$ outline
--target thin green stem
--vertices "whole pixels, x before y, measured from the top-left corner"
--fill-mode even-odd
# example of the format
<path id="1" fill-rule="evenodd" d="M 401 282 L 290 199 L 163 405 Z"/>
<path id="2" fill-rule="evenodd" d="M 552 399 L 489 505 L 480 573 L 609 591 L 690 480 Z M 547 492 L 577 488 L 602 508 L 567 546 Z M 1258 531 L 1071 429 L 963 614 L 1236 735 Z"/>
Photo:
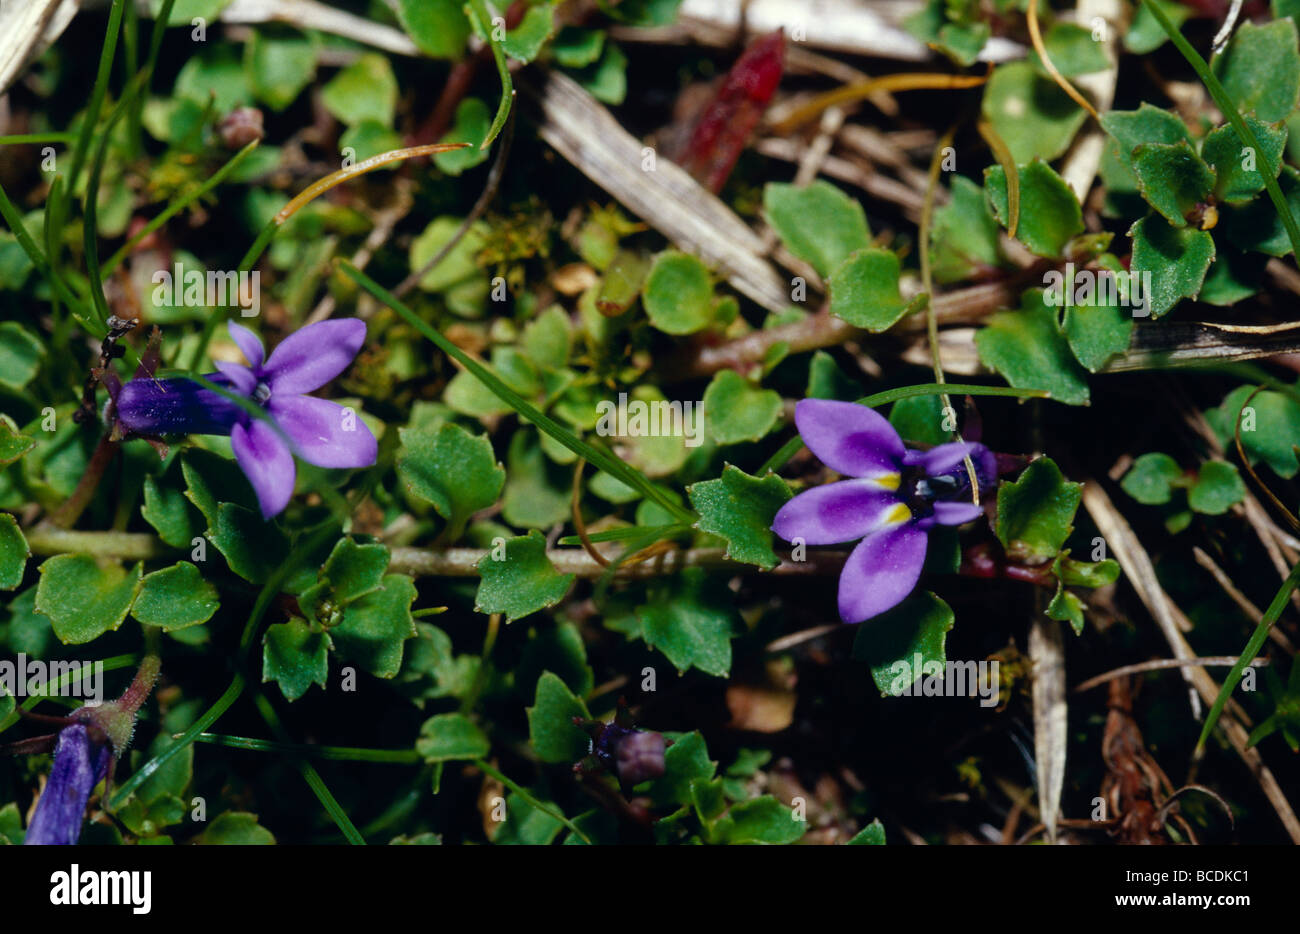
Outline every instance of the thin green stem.
<path id="1" fill-rule="evenodd" d="M 1150 12 L 1203 82 L 1218 107 L 1233 126 L 1243 144 L 1252 150 L 1262 165 L 1261 173 L 1267 191 L 1285 228 L 1297 261 L 1300 262 L 1300 229 L 1276 180 L 1279 170 L 1242 117 L 1237 106 L 1205 61 L 1190 44 L 1157 3 L 1142 0 L 1143 6 Z"/>
<path id="2" fill-rule="evenodd" d="M 96 129 L 114 58 L 125 4 L 123 0 L 113 0 L 95 82 L 87 109 L 84 115 L 73 154 L 72 170 L 69 175 L 70 190 L 75 190 L 77 181 L 90 149 L 90 140 Z"/>
<path id="3" fill-rule="evenodd" d="M 953 384 L 934 383 L 914 385 L 886 391 L 861 398 L 857 403 L 875 408 L 905 398 L 927 395 L 939 395 L 950 393 L 977 396 L 991 396 L 1025 398 L 1041 398 L 1047 395 L 1045 391 L 1022 389 L 1011 387 L 993 387 L 970 384 Z M 797 434 L 771 456 L 759 469 L 758 476 L 764 476 L 767 472 L 778 470 L 805 445 Z"/>
<path id="4" fill-rule="evenodd" d="M 66 145 L 72 143 L 76 138 L 71 132 L 48 132 L 43 133 L 0 135 L 0 145 L 58 143 Z"/>
<path id="5" fill-rule="evenodd" d="M 604 450 L 584 441 L 539 410 L 482 364 L 466 353 L 420 318 L 398 299 L 346 260 L 337 260 L 340 269 L 367 292 L 401 316 L 417 331 L 472 374 L 486 387 L 522 416 L 567 448 L 655 502 L 684 522 L 690 523 L 696 520 L 695 514 L 674 501 L 636 469 Z"/>
<path id="6" fill-rule="evenodd" d="M 492 52 L 502 87 L 501 96 L 495 116 L 487 134 L 479 148 L 486 149 L 500 132 L 509 115 L 515 94 L 506 56 L 500 42 L 493 38 L 494 28 L 486 5 L 485 0 L 469 0 L 469 5 Z"/>
<path id="7" fill-rule="evenodd" d="M 365 846 L 365 841 L 348 816 L 334 797 L 315 768 L 303 758 L 296 757 L 296 766 L 311 789 L 350 844 Z M 253 699 L 264 720 L 274 733 L 284 742 L 287 734 L 279 719 L 277 712 L 262 692 L 254 690 Z"/>
<path id="8" fill-rule="evenodd" d="M 290 753 L 333 761 L 352 761 L 399 764 L 418 764 L 423 760 L 415 749 L 379 749 L 360 747 L 346 747 L 287 742 L 211 733 L 203 733 L 196 738 L 198 742 L 224 747 L 263 752 Z"/>
<path id="9" fill-rule="evenodd" d="M 554 818 L 580 838 L 585 843 L 591 846 L 592 842 L 587 835 L 562 813 L 543 804 L 526 790 L 509 778 L 503 773 L 483 760 L 476 760 L 475 766 L 499 781 L 535 809 Z"/>
<path id="10" fill-rule="evenodd" d="M 1229 672 L 1207 716 L 1197 744 L 1197 754 L 1202 751 L 1227 702 L 1240 680 L 1246 667 L 1250 665 L 1263 645 L 1272 626 L 1280 616 L 1292 593 L 1300 583 L 1300 563 L 1296 563 L 1265 612 L 1246 646 Z"/>

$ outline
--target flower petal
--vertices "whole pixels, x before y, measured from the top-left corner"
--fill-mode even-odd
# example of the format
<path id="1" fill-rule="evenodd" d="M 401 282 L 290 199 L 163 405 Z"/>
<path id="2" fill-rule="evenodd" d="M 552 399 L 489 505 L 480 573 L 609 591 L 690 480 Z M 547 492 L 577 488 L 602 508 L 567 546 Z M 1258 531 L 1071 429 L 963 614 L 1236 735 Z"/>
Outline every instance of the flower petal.
<path id="1" fill-rule="evenodd" d="M 978 443 L 959 441 L 939 445 L 925 452 L 909 451 L 906 460 L 909 464 L 917 464 L 931 477 L 952 473 L 962 468 L 966 456 L 970 455 L 982 488 L 992 486 L 997 480 L 996 459 L 986 446 Z"/>
<path id="2" fill-rule="evenodd" d="M 369 429 L 357 414 L 334 402 L 304 395 L 273 395 L 267 408 L 295 446 L 297 454 L 309 463 L 326 468 L 352 468 L 369 466 L 377 460 L 377 441 Z"/>
<path id="3" fill-rule="evenodd" d="M 76 843 L 80 834 L 87 802 L 94 788 L 106 774 L 111 755 L 109 747 L 93 742 L 85 725 L 78 723 L 67 726 L 60 731 L 51 772 L 26 833 L 24 843 L 28 845 L 71 845 Z"/>
<path id="4" fill-rule="evenodd" d="M 927 547 L 927 534 L 910 522 L 879 530 L 863 539 L 849 556 L 841 573 L 838 594 L 838 606 L 841 617 L 845 623 L 859 623 L 893 608 L 912 592 L 921 574 Z"/>
<path id="5" fill-rule="evenodd" d="M 269 519 L 283 510 L 292 496 L 296 477 L 296 468 L 289 447 L 271 425 L 260 419 L 249 422 L 248 426 L 236 425 L 231 433 L 231 443 L 237 462 L 255 491 L 264 519 Z"/>
<path id="6" fill-rule="evenodd" d="M 805 399 L 796 404 L 795 421 L 803 441 L 821 461 L 839 473 L 854 477 L 870 478 L 899 472 L 905 448 L 897 432 L 882 415 L 867 406 L 831 400 Z"/>
<path id="7" fill-rule="evenodd" d="M 982 516 L 984 511 L 982 506 L 970 502 L 936 501 L 932 504 L 934 512 L 933 517 L 938 524 L 952 526 L 960 525 L 974 520 Z"/>
<path id="8" fill-rule="evenodd" d="M 310 392 L 321 387 L 347 368 L 365 342 L 366 326 L 362 319 L 351 318 L 321 321 L 303 328 L 290 335 L 275 348 L 263 368 L 268 383 L 273 393 L 289 394 Z"/>
<path id="9" fill-rule="evenodd" d="M 227 321 L 229 335 L 244 355 L 250 367 L 254 369 L 261 367 L 264 359 L 264 350 L 261 340 L 249 329 L 233 321 Z"/>
<path id="10" fill-rule="evenodd" d="M 215 365 L 220 373 L 226 377 L 225 381 L 236 391 L 245 396 L 252 397 L 258 381 L 256 376 L 252 369 L 241 364 L 223 361 L 217 361 Z"/>
<path id="11" fill-rule="evenodd" d="M 193 433 L 219 435 L 228 434 L 243 413 L 235 403 L 189 379 L 183 378 L 154 379 L 149 377 L 135 378 L 122 387 L 115 401 L 117 421 L 131 435 L 153 437 Z M 225 375 L 219 373 L 206 376 L 212 382 L 238 390 Z"/>
<path id="12" fill-rule="evenodd" d="M 888 519 L 890 511 L 901 506 L 896 494 L 882 489 L 872 481 L 855 479 L 826 484 L 804 491 L 783 505 L 774 518 L 772 530 L 787 542 L 801 537 L 807 545 L 833 544 L 857 540 L 872 532 Z"/>

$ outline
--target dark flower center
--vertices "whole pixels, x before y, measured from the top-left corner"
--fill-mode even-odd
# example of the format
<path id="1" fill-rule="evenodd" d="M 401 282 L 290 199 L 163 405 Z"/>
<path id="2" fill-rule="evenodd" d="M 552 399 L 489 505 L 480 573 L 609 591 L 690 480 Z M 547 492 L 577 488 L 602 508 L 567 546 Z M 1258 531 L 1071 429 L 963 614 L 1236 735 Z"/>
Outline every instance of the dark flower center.
<path id="1" fill-rule="evenodd" d="M 899 490 L 900 498 L 910 511 L 913 519 L 927 518 L 934 513 L 933 503 L 938 500 L 948 501 L 969 497 L 970 484 L 968 475 L 963 463 L 956 471 L 936 476 L 928 475 L 920 465 L 906 468 L 902 475 Z"/>
<path id="2" fill-rule="evenodd" d="M 271 396 L 271 390 L 267 382 L 259 381 L 256 386 L 253 392 L 253 399 L 260 405 L 265 405 Z"/>

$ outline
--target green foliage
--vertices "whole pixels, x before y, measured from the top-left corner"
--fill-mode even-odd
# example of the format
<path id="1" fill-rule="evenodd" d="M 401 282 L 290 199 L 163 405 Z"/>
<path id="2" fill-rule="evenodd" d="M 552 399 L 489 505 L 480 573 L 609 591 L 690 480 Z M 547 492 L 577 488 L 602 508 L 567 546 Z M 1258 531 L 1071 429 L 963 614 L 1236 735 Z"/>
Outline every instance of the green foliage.
<path id="1" fill-rule="evenodd" d="M 691 504 L 700 517 L 695 527 L 724 539 L 727 543 L 726 557 L 771 569 L 781 562 L 772 548 L 773 538 L 771 523 L 777 511 L 791 496 L 789 489 L 783 480 L 771 473 L 760 479 L 751 476 L 728 463 L 718 479 L 699 482 L 688 488 Z"/>
<path id="2" fill-rule="evenodd" d="M 49 558 L 39 568 L 40 576 L 35 605 L 36 611 L 50 618 L 56 636 L 64 643 L 79 644 L 89 642 L 106 632 L 115 630 L 122 624 L 140 587 L 140 565 L 130 571 L 116 562 L 100 563 L 94 557 L 84 554 L 64 554 Z"/>
<path id="3" fill-rule="evenodd" d="M 1039 68 L 1028 62 L 1010 62 L 997 67 L 986 85 L 982 102 L 982 112 L 1005 143 L 1017 164 L 1030 163 L 1036 159 L 1052 161 L 1065 152 L 1074 136 L 1087 118 L 1087 114 L 1051 79 L 1041 74 Z"/>
<path id="4" fill-rule="evenodd" d="M 911 302 L 904 301 L 899 290 L 900 263 L 896 254 L 884 249 L 863 249 L 850 254 L 831 276 L 828 283 L 831 295 L 830 308 L 832 313 L 854 325 L 873 331 L 887 330 L 901 318 L 924 304 L 924 297 L 919 297 Z"/>
<path id="5" fill-rule="evenodd" d="M 947 658 L 945 648 L 947 635 L 954 625 L 955 617 L 949 605 L 929 591 L 914 595 L 859 629 L 852 648 L 853 659 L 868 663 L 877 688 L 884 697 L 912 693 L 912 686 L 922 678 L 944 670 Z"/>
<path id="6" fill-rule="evenodd" d="M 1065 480 L 1059 468 L 1050 458 L 1042 457 L 1033 461 L 1017 481 L 1003 483 L 999 486 L 995 529 L 997 537 L 1012 559 L 1035 564 L 1054 558 L 1060 551 L 1072 530 L 1073 519 L 1081 498 L 1082 485 Z"/>
<path id="7" fill-rule="evenodd" d="M 1083 230 L 1080 206 L 1077 199 L 1061 177 L 1044 162 L 1036 159 L 1027 165 L 1019 166 L 1020 202 L 1016 238 L 1037 255 L 1049 257 L 1061 256 L 1071 238 Z M 985 184 L 989 199 L 998 220 L 1005 228 L 1010 226 L 1009 206 L 1005 172 L 999 164 L 985 169 Z"/>
<path id="8" fill-rule="evenodd" d="M 1046 390 L 1054 399 L 1067 404 L 1088 404 L 1090 397 L 1086 374 L 1075 360 L 1066 337 L 1061 331 L 1056 311 L 1045 303 L 1042 291 L 1034 289 L 1023 294 L 1021 308 L 1015 311 L 998 312 L 989 319 L 988 325 L 977 333 L 975 342 L 981 361 L 1004 377 L 1013 387 Z"/>
<path id="9" fill-rule="evenodd" d="M 477 567 L 481 580 L 477 593 L 475 607 L 480 613 L 504 613 L 507 623 L 558 603 L 567 592 L 573 580 L 573 575 L 558 572 L 547 557 L 545 539 L 534 529 L 527 534 L 503 541 L 480 560 Z"/>
<path id="10" fill-rule="evenodd" d="M 867 248 L 870 243 L 870 231 L 861 205 L 834 186 L 824 181 L 817 181 L 802 188 L 780 183 L 770 183 L 764 187 L 763 207 L 766 218 L 791 253 L 808 262 L 823 277 L 829 276 L 854 252 Z"/>

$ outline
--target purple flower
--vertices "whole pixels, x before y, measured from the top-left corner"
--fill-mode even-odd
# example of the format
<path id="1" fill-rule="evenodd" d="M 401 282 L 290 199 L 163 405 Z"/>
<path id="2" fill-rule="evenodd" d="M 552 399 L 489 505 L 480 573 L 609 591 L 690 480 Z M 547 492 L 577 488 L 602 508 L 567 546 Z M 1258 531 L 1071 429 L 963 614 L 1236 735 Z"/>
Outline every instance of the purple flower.
<path id="1" fill-rule="evenodd" d="M 996 456 L 980 443 L 958 442 L 943 444 L 926 451 L 908 450 L 891 424 L 874 409 L 855 403 L 810 399 L 798 402 L 794 419 L 804 443 L 825 464 L 849 479 L 812 488 L 789 500 L 777 513 L 771 529 L 789 542 L 799 538 L 807 545 L 836 544 L 860 540 L 846 561 L 839 580 L 838 609 L 846 623 L 860 623 L 894 607 L 913 591 L 924 565 L 929 529 L 937 524 L 953 526 L 972 521 L 983 513 L 973 501 L 964 457 L 971 457 L 981 489 L 991 489 L 997 476 Z"/>
<path id="2" fill-rule="evenodd" d="M 52 770 L 27 830 L 24 841 L 25 845 L 74 845 L 78 840 L 87 803 L 94 787 L 105 778 L 113 755 L 111 747 L 106 740 L 98 742 L 91 735 L 93 728 L 78 722 L 67 726 L 59 732 Z"/>
<path id="3" fill-rule="evenodd" d="M 54 753 L 53 767 L 25 834 L 24 845 L 72 845 L 78 842 L 86 806 L 94 788 L 101 780 L 110 785 L 114 762 L 129 745 L 138 712 L 159 674 L 159 656 L 151 653 L 146 656 L 128 688 L 118 699 L 94 706 L 80 707 L 67 716 L 50 716 L 30 713 L 19 707 L 19 713 L 32 720 L 59 725 L 59 733 L 30 738 L 0 748 L 8 753 Z"/>
<path id="4" fill-rule="evenodd" d="M 366 325 L 359 319 L 333 319 L 310 325 L 287 337 L 266 359 L 261 342 L 249 329 L 229 321 L 229 333 L 246 358 L 249 365 L 217 362 L 219 372 L 205 378 L 258 404 L 272 417 L 268 420 L 253 417 L 236 403 L 187 379 L 136 378 L 121 388 L 115 402 L 118 422 L 127 434 L 151 437 L 180 433 L 229 434 L 236 460 L 254 488 L 264 519 L 282 512 L 292 495 L 296 477 L 294 453 L 309 463 L 326 468 L 354 468 L 372 465 L 377 457 L 377 440 L 358 416 L 334 402 L 306 395 L 332 380 L 350 364 L 365 341 Z"/>

